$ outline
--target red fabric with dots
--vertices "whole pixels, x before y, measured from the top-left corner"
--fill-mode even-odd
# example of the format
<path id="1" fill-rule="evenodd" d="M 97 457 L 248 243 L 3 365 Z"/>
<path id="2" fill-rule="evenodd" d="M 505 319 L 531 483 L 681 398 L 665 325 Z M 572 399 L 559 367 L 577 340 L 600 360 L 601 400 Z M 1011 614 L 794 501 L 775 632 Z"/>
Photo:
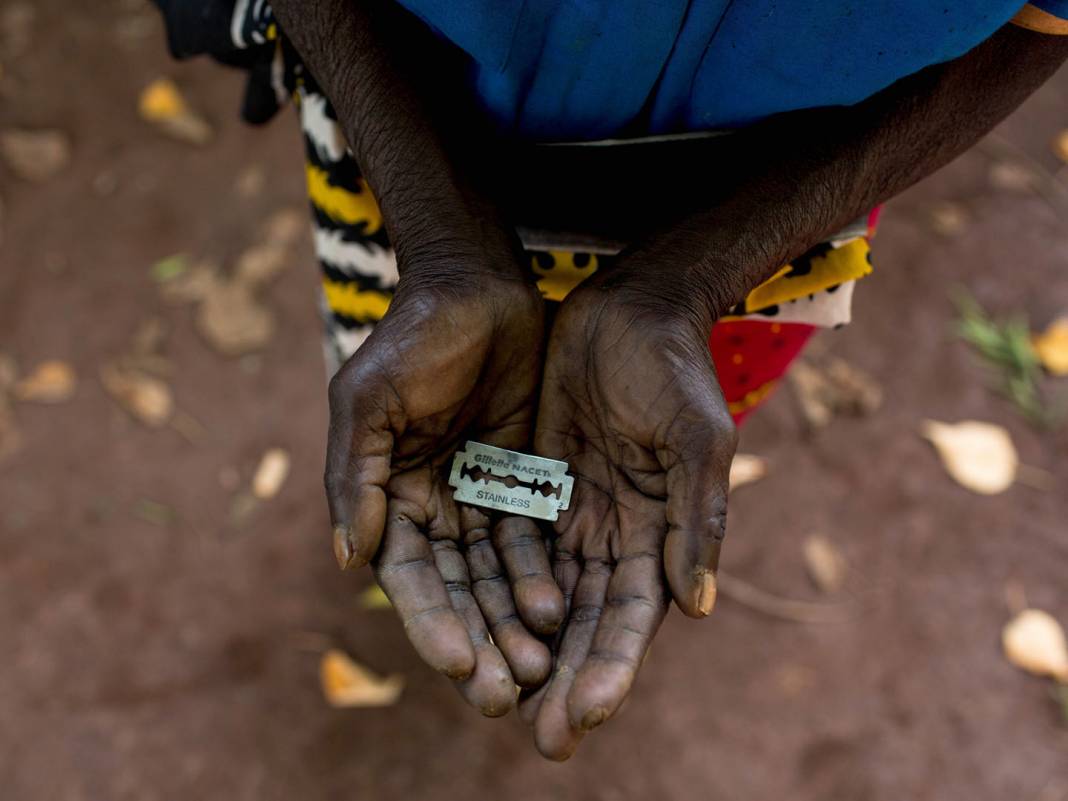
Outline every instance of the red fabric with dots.
<path id="1" fill-rule="evenodd" d="M 811 325 L 746 319 L 722 321 L 714 325 L 709 340 L 709 346 L 721 388 L 727 401 L 736 424 L 740 423 L 767 399 L 817 328 Z M 870 212 L 867 222 L 869 239 L 875 234 L 883 207 L 878 205 Z"/>
<path id="2" fill-rule="evenodd" d="M 714 325 L 708 342 L 719 382 L 735 422 L 739 424 L 766 399 L 774 387 L 774 383 L 783 376 L 791 363 L 800 353 L 817 327 L 804 324 L 739 320 L 735 321 L 722 321 Z"/>

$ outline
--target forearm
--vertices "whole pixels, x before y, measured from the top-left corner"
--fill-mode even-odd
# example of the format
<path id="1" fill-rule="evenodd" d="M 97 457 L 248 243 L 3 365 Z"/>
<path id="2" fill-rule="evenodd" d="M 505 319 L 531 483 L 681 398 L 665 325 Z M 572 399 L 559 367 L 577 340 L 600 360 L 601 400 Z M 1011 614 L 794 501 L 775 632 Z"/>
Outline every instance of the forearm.
<path id="1" fill-rule="evenodd" d="M 468 108 L 469 98 L 463 90 L 463 65 L 455 53 L 438 41 L 426 27 L 390 0 L 274 0 L 273 6 L 281 25 L 332 103 L 354 155 L 381 208 L 387 231 L 396 249 L 403 277 L 406 269 L 461 270 L 474 263 L 505 271 L 514 269 L 513 242 L 494 208 L 479 188 L 477 150 L 485 158 L 486 133 Z M 462 119 L 463 129 L 449 122 Z"/>
<path id="2" fill-rule="evenodd" d="M 693 213 L 635 247 L 621 260 L 619 268 L 604 283 L 647 296 L 668 308 L 686 308 L 703 327 L 782 266 L 842 226 L 941 167 L 975 143 L 1025 99 L 1055 71 L 1068 53 L 1068 37 L 1045 36 L 1009 26 L 965 56 L 910 76 L 854 107 L 821 109 L 783 115 L 735 136 L 736 155 L 726 161 L 762 167 L 744 176 L 725 177 L 729 190 L 722 201 Z M 660 254 L 672 254 L 669 263 Z"/>

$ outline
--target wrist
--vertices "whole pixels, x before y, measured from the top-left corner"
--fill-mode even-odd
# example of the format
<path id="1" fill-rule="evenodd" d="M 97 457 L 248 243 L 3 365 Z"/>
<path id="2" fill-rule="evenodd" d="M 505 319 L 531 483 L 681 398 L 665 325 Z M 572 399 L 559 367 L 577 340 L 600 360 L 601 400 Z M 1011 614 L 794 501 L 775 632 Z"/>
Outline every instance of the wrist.
<path id="1" fill-rule="evenodd" d="M 424 275 L 482 273 L 519 276 L 525 274 L 518 239 L 489 197 L 474 186 L 467 171 L 453 164 L 440 149 L 398 136 L 384 151 L 376 150 L 361 166 L 380 209 L 389 238 L 396 252 L 401 277 L 408 273 Z"/>
<path id="2" fill-rule="evenodd" d="M 401 287 L 495 287 L 501 282 L 517 283 L 529 288 L 534 288 L 534 276 L 523 266 L 518 243 L 501 230 L 485 231 L 483 226 L 472 226 L 469 220 L 446 216 L 422 217 L 418 226 L 396 228 L 386 222 L 396 253 Z"/>
<path id="3" fill-rule="evenodd" d="M 481 311 L 488 311 L 501 322 L 513 317 L 544 316 L 544 301 L 532 277 L 520 271 L 493 269 L 476 262 L 435 261 L 431 263 L 422 263 L 402 273 L 391 306 L 403 307 L 410 303 L 438 308 L 443 303 L 453 308 L 469 307 Z"/>
<path id="4" fill-rule="evenodd" d="M 650 258 L 637 251 L 626 257 L 613 269 L 597 277 L 597 285 L 604 291 L 610 293 L 615 301 L 650 312 L 659 319 L 671 320 L 704 339 L 717 319 L 731 309 L 738 302 L 731 288 L 738 284 L 741 270 L 737 265 L 720 259 L 667 260 L 661 257 Z"/>
<path id="5" fill-rule="evenodd" d="M 776 272 L 783 265 L 786 255 L 777 244 L 785 239 L 779 226 L 766 222 L 776 218 L 766 207 L 739 197 L 736 202 L 728 202 L 708 212 L 693 215 L 625 252 L 612 270 L 600 277 L 604 285 L 622 293 L 632 302 L 654 307 L 662 314 L 690 321 L 706 335 L 713 323 L 743 300 L 749 292 Z"/>
<path id="6" fill-rule="evenodd" d="M 421 280 L 453 280 L 467 282 L 486 276 L 521 279 L 532 282 L 533 277 L 523 264 L 519 242 L 507 230 L 476 221 L 467 216 L 448 213 L 428 214 L 410 222 L 385 218 L 388 234 L 396 252 L 399 273 L 402 281 L 407 277 L 417 277 Z"/>

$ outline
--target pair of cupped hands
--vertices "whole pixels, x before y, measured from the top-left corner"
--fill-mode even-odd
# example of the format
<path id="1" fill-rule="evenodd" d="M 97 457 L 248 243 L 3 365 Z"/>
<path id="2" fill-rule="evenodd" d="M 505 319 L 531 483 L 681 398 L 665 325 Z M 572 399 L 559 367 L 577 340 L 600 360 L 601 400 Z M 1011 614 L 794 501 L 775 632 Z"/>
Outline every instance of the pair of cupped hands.
<path id="1" fill-rule="evenodd" d="M 716 379 L 708 348 L 708 325 L 669 302 L 658 302 L 655 268 L 623 258 L 617 271 L 597 273 L 568 296 L 555 315 L 548 338 L 545 302 L 517 256 L 506 266 L 405 270 L 388 312 L 330 384 L 330 424 L 326 477 L 336 555 L 343 568 L 370 564 L 422 659 L 452 680 L 463 697 L 486 716 L 502 716 L 517 706 L 543 756 L 559 760 L 569 758 L 584 735 L 611 717 L 623 702 L 671 600 L 691 618 L 708 615 L 716 597 L 715 573 L 725 529 L 728 474 L 737 436 Z M 575 480 L 570 507 L 553 525 L 456 503 L 447 477 L 454 455 L 469 440 L 565 461 Z M 647 284 L 616 280 L 618 274 L 639 275 L 645 270 Z"/>

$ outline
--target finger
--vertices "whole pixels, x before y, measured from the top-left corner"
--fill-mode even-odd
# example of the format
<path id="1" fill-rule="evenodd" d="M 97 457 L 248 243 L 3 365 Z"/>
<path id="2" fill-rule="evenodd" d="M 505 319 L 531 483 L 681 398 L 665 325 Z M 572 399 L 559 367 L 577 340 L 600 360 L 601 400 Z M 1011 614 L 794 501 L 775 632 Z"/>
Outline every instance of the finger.
<path id="1" fill-rule="evenodd" d="M 555 582 L 560 589 L 564 600 L 565 620 L 569 615 L 578 583 L 582 573 L 582 565 L 580 559 L 571 551 L 561 547 L 561 540 L 557 540 L 553 556 L 553 574 Z M 535 722 L 548 690 L 548 683 L 532 693 L 521 694 L 518 704 L 519 719 L 528 726 L 533 726 Z M 560 647 L 566 634 L 566 628 L 557 632 L 552 649 L 558 660 Z"/>
<path id="2" fill-rule="evenodd" d="M 383 539 L 382 549 L 374 564 L 376 578 L 402 620 L 407 636 L 423 660 L 434 669 L 454 679 L 465 679 L 473 674 L 476 664 L 476 654 L 466 627 L 452 605 L 429 542 L 410 519 L 400 514 L 392 514 Z"/>
<path id="3" fill-rule="evenodd" d="M 717 588 L 715 576 L 726 531 L 726 498 L 725 487 L 719 488 L 711 479 L 706 490 L 689 493 L 669 494 L 668 511 L 669 528 L 664 547 L 664 568 L 672 594 L 679 608 L 688 616 L 700 618 L 708 615 L 713 609 L 717 594 Z M 691 510 L 679 512 L 671 507 L 691 503 Z"/>
<path id="4" fill-rule="evenodd" d="M 475 652 L 475 669 L 469 677 L 456 683 L 458 689 L 467 702 L 488 717 L 498 717 L 508 713 L 516 703 L 516 683 L 502 654 L 490 640 L 482 614 L 473 596 L 466 561 L 453 540 L 439 540 L 432 543 L 434 558 L 449 595 L 452 606 L 463 620 Z"/>
<path id="5" fill-rule="evenodd" d="M 567 698 L 575 679 L 576 673 L 585 661 L 590 650 L 603 608 L 611 571 L 610 565 L 604 560 L 587 560 L 577 585 L 562 640 L 555 670 L 541 703 L 534 725 L 535 744 L 542 756 L 557 761 L 566 760 L 573 754 L 584 733 L 570 725 L 567 708 Z"/>
<path id="6" fill-rule="evenodd" d="M 715 576 L 726 531 L 727 499 L 730 463 L 734 454 L 737 434 L 725 408 L 713 407 L 708 409 L 701 424 L 690 427 L 677 438 L 680 446 L 666 449 L 675 455 L 666 465 L 668 497 L 666 507 L 668 530 L 664 548 L 664 568 L 672 594 L 679 608 L 690 617 L 704 617 L 712 611 L 716 597 Z"/>
<path id="7" fill-rule="evenodd" d="M 517 702 L 517 713 L 521 722 L 529 727 L 533 726 L 536 720 L 545 696 L 551 683 L 551 679 L 535 689 L 529 690 L 521 690 Z"/>
<path id="8" fill-rule="evenodd" d="M 364 384 L 370 383 L 357 375 L 357 365 L 351 361 L 329 382 L 330 420 L 324 481 L 333 529 L 333 543 L 336 558 L 342 569 L 365 565 L 373 558 L 380 545 L 387 512 L 386 484 L 389 479 L 393 438 L 387 414 L 381 404 L 372 404 L 363 399 L 367 392 Z"/>
<path id="9" fill-rule="evenodd" d="M 493 543 L 506 569 L 517 609 L 524 623 L 533 631 L 542 635 L 550 635 L 558 629 L 564 617 L 564 600 L 560 589 L 552 577 L 544 538 L 536 523 L 529 518 L 513 516 L 502 518 L 495 526 L 493 532 Z"/>
<path id="10" fill-rule="evenodd" d="M 655 634 L 666 614 L 669 601 L 661 572 L 661 554 L 655 551 L 641 551 L 621 557 L 617 563 L 609 583 L 603 613 L 600 617 L 588 655 L 577 673 L 567 698 L 568 721 L 573 729 L 588 731 L 601 724 L 616 712 L 629 692 L 637 672 Z"/>
<path id="11" fill-rule="evenodd" d="M 473 593 L 494 641 L 507 662 L 515 681 L 520 687 L 532 688 L 542 685 L 550 673 L 552 661 L 548 647 L 530 633 L 519 618 L 509 584 L 493 546 L 487 528 L 488 518 L 476 510 L 464 509 L 461 514 L 462 525 L 468 531 L 465 535 L 465 555 Z"/>

